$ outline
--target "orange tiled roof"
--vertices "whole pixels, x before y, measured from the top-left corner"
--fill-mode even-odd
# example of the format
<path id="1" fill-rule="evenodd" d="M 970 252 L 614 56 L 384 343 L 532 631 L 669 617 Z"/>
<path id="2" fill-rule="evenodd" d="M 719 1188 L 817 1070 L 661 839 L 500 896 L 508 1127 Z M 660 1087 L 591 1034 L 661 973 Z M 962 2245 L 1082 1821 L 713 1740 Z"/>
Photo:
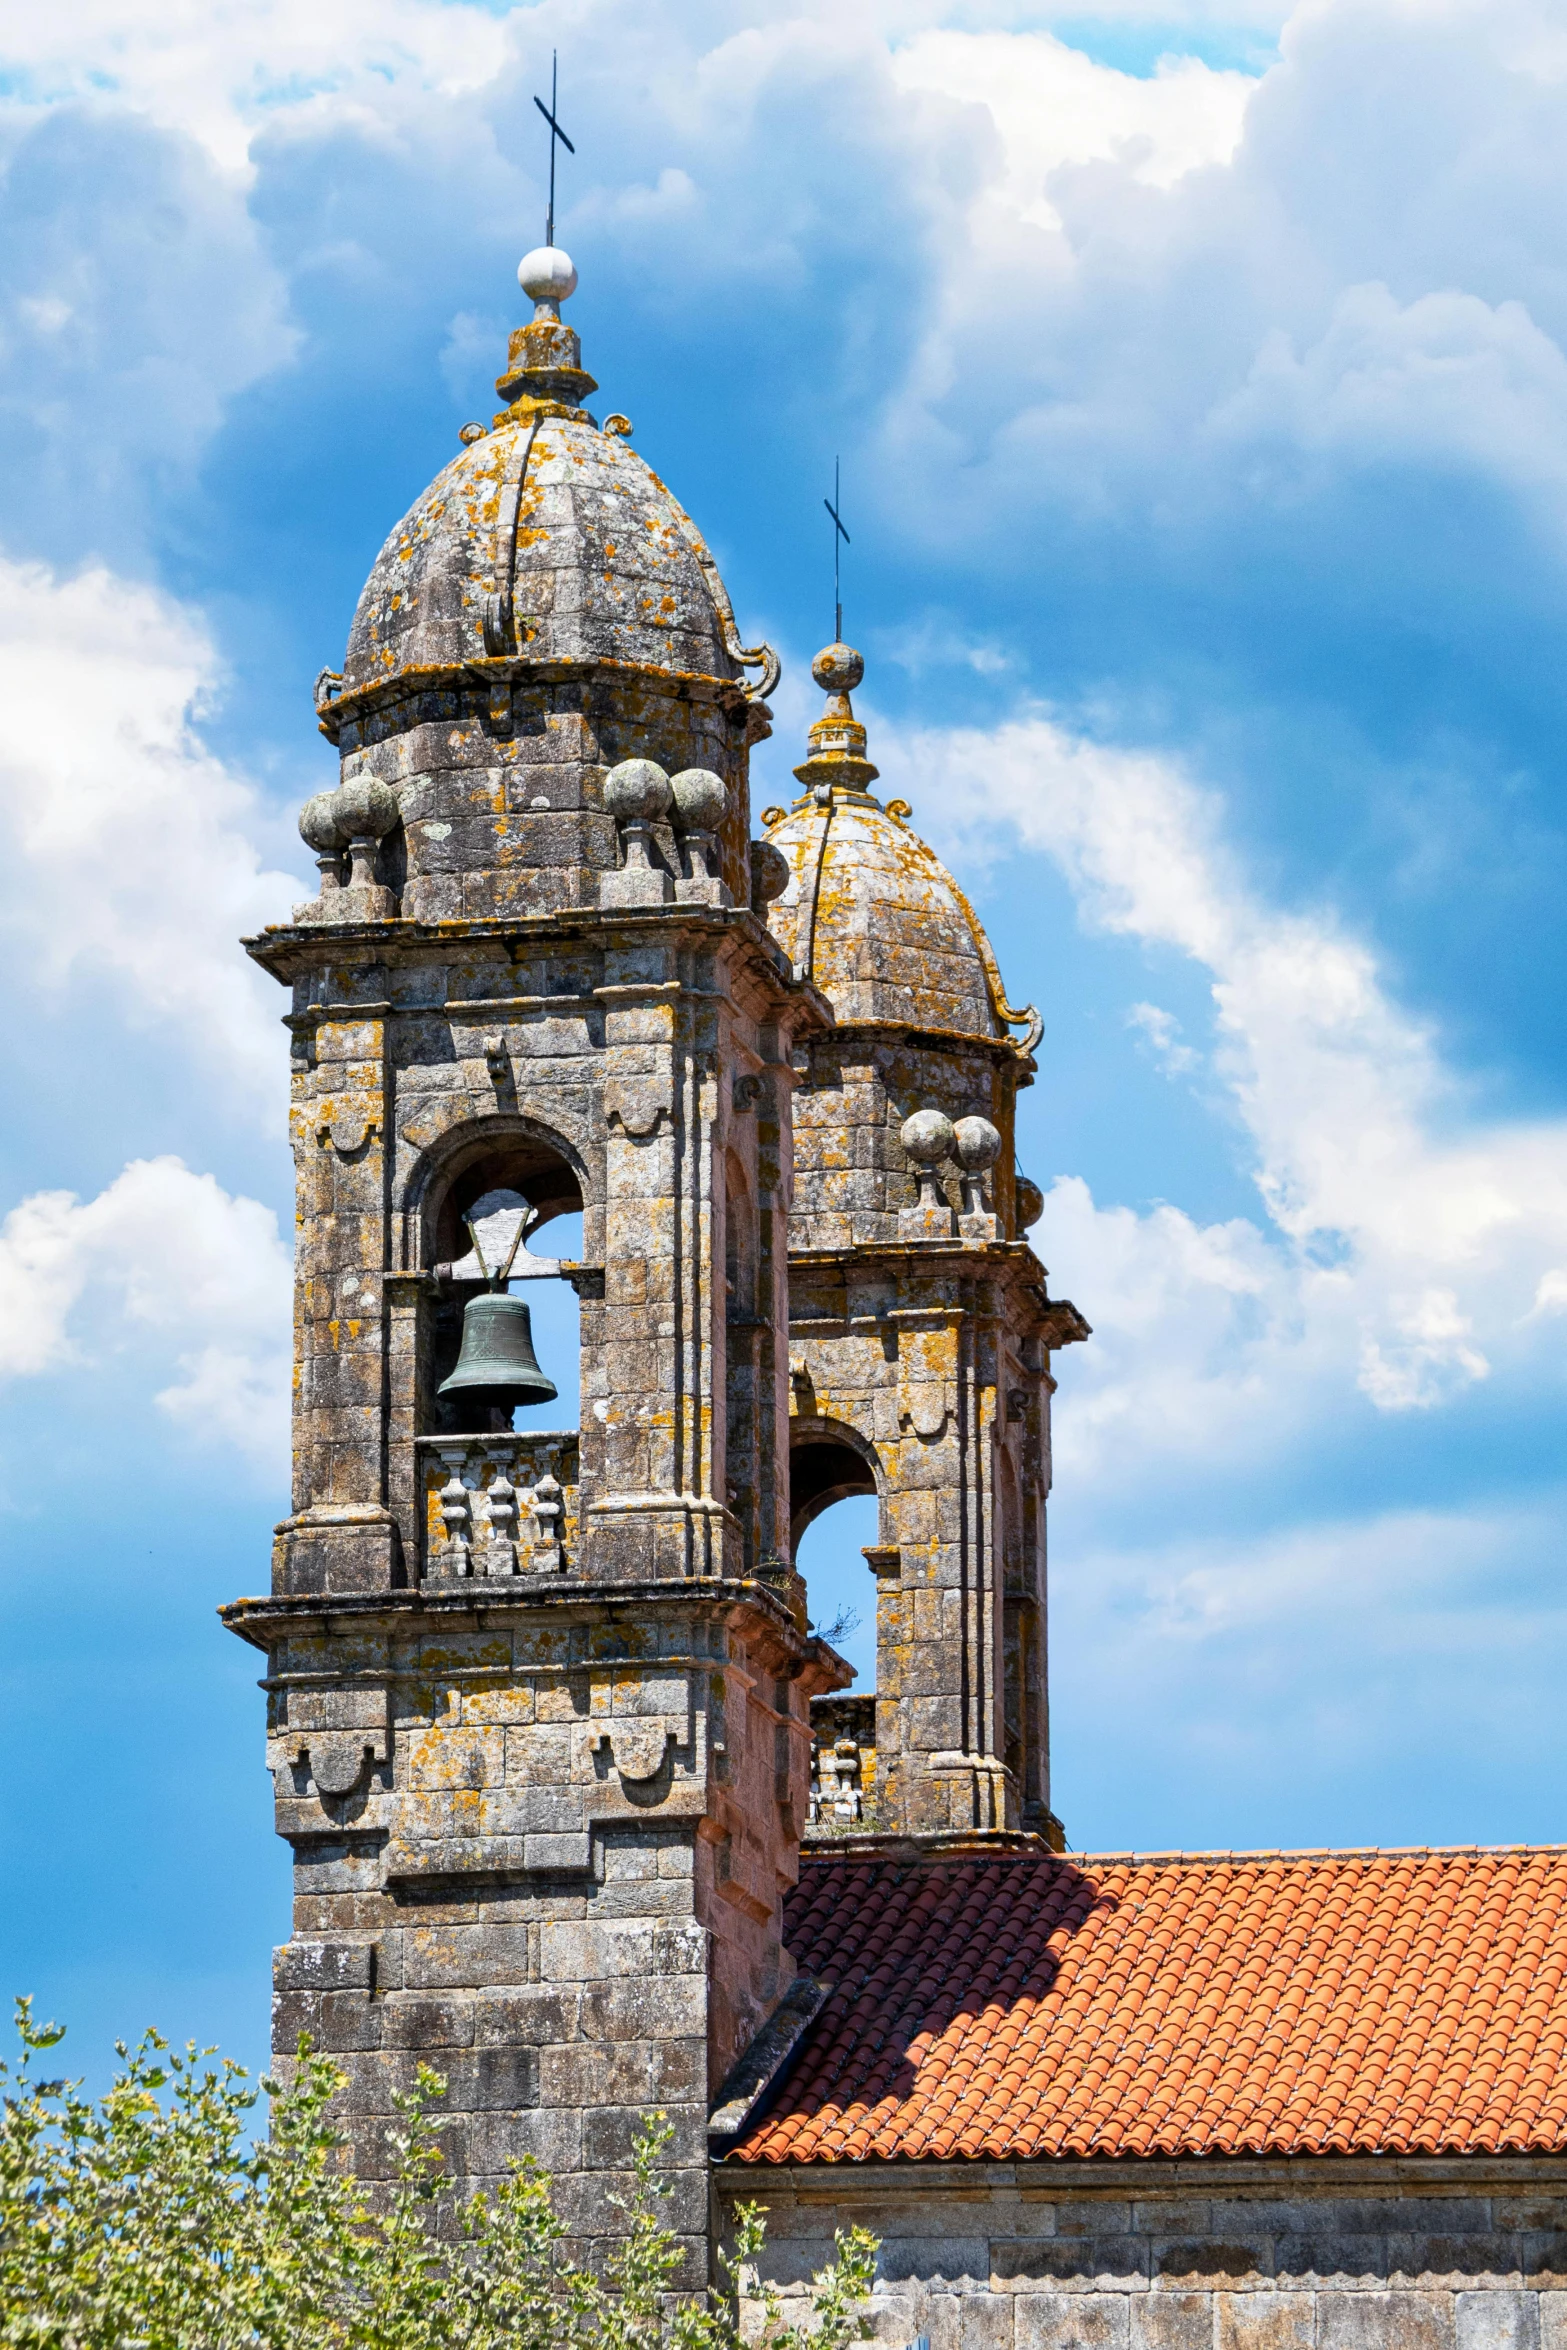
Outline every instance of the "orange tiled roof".
<path id="1" fill-rule="evenodd" d="M 908 1863 L 849 1855 L 806 1855 L 785 1932 L 800 1967 L 834 1986 L 770 2108 L 743 2136 L 730 2159 L 753 2162 L 1294 2154 L 1564 2152 L 1567 2137 L 1567 1847 L 1444 1850 L 972 1859 Z"/>

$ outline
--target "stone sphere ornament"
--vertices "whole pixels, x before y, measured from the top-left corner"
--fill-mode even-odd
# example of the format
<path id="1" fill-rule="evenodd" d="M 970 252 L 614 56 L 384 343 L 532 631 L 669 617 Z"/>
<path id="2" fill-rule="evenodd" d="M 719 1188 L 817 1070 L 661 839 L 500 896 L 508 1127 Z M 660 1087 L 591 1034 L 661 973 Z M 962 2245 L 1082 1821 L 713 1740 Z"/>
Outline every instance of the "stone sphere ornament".
<path id="1" fill-rule="evenodd" d="M 336 789 L 317 792 L 303 806 L 298 821 L 299 832 L 306 844 L 321 858 L 329 857 L 346 847 L 348 836 L 340 821 L 337 809 L 337 793 Z"/>
<path id="2" fill-rule="evenodd" d="M 620 763 L 610 770 L 603 783 L 603 803 L 606 811 L 619 823 L 657 820 L 667 813 L 671 800 L 671 785 L 667 774 L 656 762 L 646 759 L 630 759 Z"/>
<path id="3" fill-rule="evenodd" d="M 381 839 L 397 824 L 401 811 L 397 795 L 388 785 L 372 777 L 362 777 L 343 782 L 332 796 L 338 821 L 349 839 Z"/>
<path id="4" fill-rule="evenodd" d="M 1002 1138 L 997 1128 L 985 1117 L 974 1115 L 958 1120 L 953 1128 L 955 1155 L 959 1165 L 966 1173 L 979 1174 L 994 1165 L 1002 1149 Z"/>
<path id="5" fill-rule="evenodd" d="M 768 904 L 781 897 L 789 886 L 793 871 L 788 860 L 778 848 L 769 842 L 754 841 L 750 843 L 751 894 L 753 908 L 759 912 Z"/>
<path id="6" fill-rule="evenodd" d="M 669 787 L 678 821 L 683 829 L 709 832 L 716 831 L 722 823 L 727 803 L 726 788 L 721 778 L 711 771 L 695 768 L 682 771 L 670 779 Z"/>
<path id="7" fill-rule="evenodd" d="M 812 661 L 812 675 L 819 687 L 827 693 L 847 693 L 858 687 L 864 676 L 864 657 L 855 649 L 842 643 L 834 643 L 821 650 Z"/>
<path id="8" fill-rule="evenodd" d="M 1015 1185 L 1016 1218 L 1019 1230 L 1026 1231 L 1034 1225 L 1042 1215 L 1045 1202 L 1042 1190 L 1031 1178 L 1019 1173 Z"/>
<path id="9" fill-rule="evenodd" d="M 914 1112 L 902 1125 L 900 1137 L 903 1148 L 909 1159 L 919 1166 L 932 1167 L 951 1155 L 954 1147 L 954 1129 L 950 1120 L 941 1112 L 931 1109 Z"/>
<path id="10" fill-rule="evenodd" d="M 569 256 L 558 247 L 546 246 L 530 250 L 519 263 L 517 272 L 518 282 L 525 295 L 537 302 L 558 303 L 570 297 L 579 284 L 578 273 Z"/>

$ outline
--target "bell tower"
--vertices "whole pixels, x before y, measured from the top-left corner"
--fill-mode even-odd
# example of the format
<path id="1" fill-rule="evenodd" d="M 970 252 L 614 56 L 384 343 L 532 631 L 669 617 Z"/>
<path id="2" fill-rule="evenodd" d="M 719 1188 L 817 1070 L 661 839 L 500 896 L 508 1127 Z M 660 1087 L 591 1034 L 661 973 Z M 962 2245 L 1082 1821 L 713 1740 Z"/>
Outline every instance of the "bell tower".
<path id="1" fill-rule="evenodd" d="M 829 699 L 811 734 L 793 806 L 763 811 L 767 841 L 789 868 L 769 919 L 797 970 L 833 1004 L 831 1030 L 802 1031 L 794 1106 L 795 1184 L 789 1236 L 792 1540 L 830 1503 L 853 1492 L 877 1496 L 879 1538 L 865 1553 L 876 1582 L 876 1696 L 820 1700 L 812 1827 L 818 1835 L 1062 1840 L 1050 1803 L 1046 1665 L 1046 1504 L 1050 1483 L 1051 1352 L 1090 1335 L 1075 1306 L 1054 1298 L 1025 1234 L 1043 1200 L 1015 1164 L 1015 1099 L 1033 1079 L 1038 1013 L 1009 1005 L 991 945 L 962 891 L 912 825 L 909 803 L 873 795 L 878 775 L 851 698 L 864 673 L 860 654 L 838 642 L 817 655 L 812 672 Z"/>
<path id="2" fill-rule="evenodd" d="M 587 410 L 595 386 L 559 308 L 577 284 L 569 259 L 546 247 L 518 271 L 535 313 L 512 337 L 498 407 L 389 536 L 359 602 L 342 671 L 322 673 L 316 707 L 342 776 L 300 819 L 321 868 L 320 894 L 247 946 L 289 991 L 297 1210 L 294 1505 L 276 1534 L 271 1595 L 230 1605 L 227 1623 L 265 1654 L 276 1823 L 295 1853 L 294 1934 L 276 1956 L 276 2051 L 286 2060 L 304 2029 L 342 2065 L 357 2168 L 382 2173 L 392 2093 L 424 2059 L 446 2075 L 452 2170 L 471 2187 L 534 2152 L 551 2167 L 578 2252 L 589 2253 L 648 2107 L 671 2115 L 690 2285 L 706 2281 L 708 2099 L 790 1986 L 780 1918 L 808 1808 L 811 1698 L 844 1685 L 848 1668 L 807 1629 L 789 1529 L 791 1092 L 832 1012 L 764 919 L 788 867 L 749 832 L 748 751 L 767 732 L 774 654 L 742 644 L 715 562 L 690 517 L 632 448 L 628 420 Z M 521 1276 L 569 1281 L 581 1302 L 580 1412 L 549 1403 L 566 1370 L 535 1359 Z M 562 1216 L 581 1215 L 579 1253 L 552 1260 L 528 1244 Z"/>

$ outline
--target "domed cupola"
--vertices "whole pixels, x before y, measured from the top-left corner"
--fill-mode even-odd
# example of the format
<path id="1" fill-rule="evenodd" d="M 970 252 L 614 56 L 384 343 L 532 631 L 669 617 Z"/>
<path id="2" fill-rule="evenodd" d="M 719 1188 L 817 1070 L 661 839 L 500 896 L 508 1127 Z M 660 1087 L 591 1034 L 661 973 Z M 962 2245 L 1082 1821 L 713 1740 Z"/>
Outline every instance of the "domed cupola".
<path id="1" fill-rule="evenodd" d="M 629 759 L 717 774 L 728 794 L 718 836 L 721 879 L 731 901 L 751 891 L 744 775 L 749 746 L 769 732 L 765 697 L 779 674 L 771 648 L 742 644 L 718 567 L 691 517 L 629 442 L 630 420 L 612 412 L 601 424 L 582 403 L 597 388 L 559 308 L 578 283 L 570 257 L 549 245 L 526 255 L 517 274 L 535 314 L 512 334 L 492 424 L 464 426 L 461 449 L 387 538 L 359 600 L 341 673 L 323 671 L 315 696 L 322 729 L 343 752 L 345 782 L 368 774 L 397 795 L 401 820 L 378 853 L 373 883 L 418 921 L 500 917 L 595 901 L 599 876 L 616 868 L 621 845 L 598 792 L 602 773 Z M 683 876 L 679 840 L 655 823 L 648 852 L 673 883 Z M 373 907 L 359 886 L 338 916 Z"/>
<path id="2" fill-rule="evenodd" d="M 1033 1019 L 1008 1008 L 993 951 L 971 906 L 935 853 L 908 824 L 908 803 L 895 799 L 884 806 L 868 789 L 880 772 L 868 758 L 866 730 L 853 715 L 851 693 L 863 677 L 863 659 L 854 649 L 837 643 L 817 654 L 812 674 L 829 696 L 826 714 L 810 728 L 810 757 L 794 770 L 803 790 L 789 812 L 767 811 L 768 841 L 789 860 L 791 880 L 770 911 L 771 926 L 796 963 L 830 1000 L 841 1022 L 891 1021 L 989 1038 L 1005 1037 L 1008 1025 Z"/>
<path id="3" fill-rule="evenodd" d="M 609 416 L 601 427 L 582 404 L 597 387 L 558 308 L 579 280 L 566 254 L 546 247 L 526 256 L 517 276 L 538 309 L 514 334 L 496 390 L 505 404 L 487 430 L 468 424 L 464 447 L 390 534 L 359 599 L 342 674 L 345 699 L 390 682 L 518 656 L 539 660 L 605 660 L 728 682 L 760 669 L 762 694 L 779 674 L 767 652 L 741 645 L 724 583 L 691 516 L 631 446 L 626 416 Z"/>
<path id="4" fill-rule="evenodd" d="M 812 1045 L 811 1081 L 796 1102 L 797 1162 L 791 1246 L 815 1249 L 879 1245 L 896 1237 L 919 1178 L 901 1137 L 906 1121 L 923 1112 L 991 1121 L 1003 1144 L 992 1187 L 1002 1232 L 1010 1238 L 1018 1230 L 1011 1144 L 1015 1090 L 1032 1079 L 1031 1052 L 1043 1026 L 1031 1007 L 1019 1012 L 1008 1003 L 993 951 L 975 912 L 936 854 L 910 827 L 906 802 L 880 803 L 868 787 L 879 778 L 850 698 L 863 676 L 863 658 L 847 645 L 832 644 L 816 656 L 812 674 L 829 697 L 825 713 L 810 730 L 810 755 L 794 772 L 803 789 L 791 809 L 763 811 L 767 841 L 786 861 L 790 877 L 768 913 L 774 933 L 799 970 L 831 1001 L 838 1025 Z"/>
<path id="5" fill-rule="evenodd" d="M 727 593 L 699 530 L 661 480 L 629 445 L 627 419 L 612 414 L 602 428 L 582 403 L 598 386 L 581 365 L 579 337 L 560 318 L 560 302 L 575 290 L 578 275 L 566 255 L 547 247 L 527 256 L 518 275 L 537 306 L 533 320 L 512 334 L 507 369 L 495 386 L 505 404 L 488 431 L 468 427 L 463 448 L 388 537 L 367 581 L 351 630 L 342 683 L 345 697 L 389 681 L 522 655 L 534 660 L 605 661 L 727 682 L 762 668 L 764 694 L 776 674 L 765 652 L 740 646 Z"/>

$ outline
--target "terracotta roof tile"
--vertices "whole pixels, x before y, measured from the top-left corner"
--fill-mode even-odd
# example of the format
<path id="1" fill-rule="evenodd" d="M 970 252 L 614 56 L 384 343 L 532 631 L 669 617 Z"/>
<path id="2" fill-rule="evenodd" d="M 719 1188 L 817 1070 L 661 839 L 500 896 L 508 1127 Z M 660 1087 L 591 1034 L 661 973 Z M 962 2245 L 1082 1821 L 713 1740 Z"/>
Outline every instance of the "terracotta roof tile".
<path id="1" fill-rule="evenodd" d="M 1088 1857 L 1020 1856 L 906 1862 L 856 1855 L 806 1855 L 785 1935 L 801 1968 L 834 1985 L 777 2098 L 729 2158 L 750 2163 L 900 2159 L 1567 2151 L 1567 1847 Z"/>

